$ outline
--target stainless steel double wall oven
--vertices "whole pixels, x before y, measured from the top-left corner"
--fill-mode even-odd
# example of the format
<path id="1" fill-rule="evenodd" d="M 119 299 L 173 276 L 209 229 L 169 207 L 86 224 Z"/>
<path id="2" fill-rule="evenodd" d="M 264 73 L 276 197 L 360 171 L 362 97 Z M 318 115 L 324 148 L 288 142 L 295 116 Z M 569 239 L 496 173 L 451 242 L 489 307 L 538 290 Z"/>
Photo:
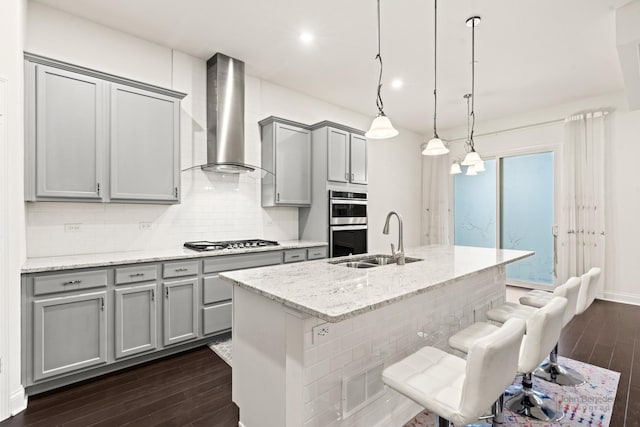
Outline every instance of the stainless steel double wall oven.
<path id="1" fill-rule="evenodd" d="M 367 253 L 367 193 L 352 192 L 329 190 L 329 241 L 330 256 L 335 257 Z"/>

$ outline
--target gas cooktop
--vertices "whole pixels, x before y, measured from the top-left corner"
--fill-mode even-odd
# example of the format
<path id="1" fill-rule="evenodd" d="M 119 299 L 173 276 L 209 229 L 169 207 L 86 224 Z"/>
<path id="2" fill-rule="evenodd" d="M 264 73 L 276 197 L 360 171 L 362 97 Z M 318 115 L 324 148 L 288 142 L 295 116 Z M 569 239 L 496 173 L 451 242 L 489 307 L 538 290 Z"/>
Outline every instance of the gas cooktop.
<path id="1" fill-rule="evenodd" d="M 257 239 L 251 239 L 249 240 L 221 241 L 216 242 L 208 241 L 197 241 L 184 243 L 184 247 L 197 251 L 214 251 L 230 249 L 254 248 L 272 246 L 278 246 L 279 242 Z"/>

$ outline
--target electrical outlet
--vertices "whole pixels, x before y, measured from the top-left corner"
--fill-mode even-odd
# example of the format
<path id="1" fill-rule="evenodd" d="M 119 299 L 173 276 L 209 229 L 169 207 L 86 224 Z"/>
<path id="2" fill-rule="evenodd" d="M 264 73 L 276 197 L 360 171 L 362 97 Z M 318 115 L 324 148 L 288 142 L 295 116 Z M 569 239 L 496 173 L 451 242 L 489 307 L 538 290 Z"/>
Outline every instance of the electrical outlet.
<path id="1" fill-rule="evenodd" d="M 329 323 L 323 323 L 312 328 L 312 344 L 317 344 L 325 342 L 329 340 L 330 336 L 330 327 Z"/>
<path id="2" fill-rule="evenodd" d="M 68 223 L 64 224 L 64 231 L 67 232 L 78 232 L 82 231 L 82 224 L 80 223 Z"/>
<path id="3" fill-rule="evenodd" d="M 152 224 L 151 222 L 141 221 L 143 222 L 139 222 L 139 230 L 151 230 L 152 228 Z"/>

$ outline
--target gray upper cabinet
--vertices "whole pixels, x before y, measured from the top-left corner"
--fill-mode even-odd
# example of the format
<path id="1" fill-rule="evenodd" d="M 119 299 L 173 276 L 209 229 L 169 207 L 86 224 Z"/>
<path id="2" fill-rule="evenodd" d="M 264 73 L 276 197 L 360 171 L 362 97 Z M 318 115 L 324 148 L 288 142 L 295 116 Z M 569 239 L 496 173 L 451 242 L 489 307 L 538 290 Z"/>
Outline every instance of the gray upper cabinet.
<path id="1" fill-rule="evenodd" d="M 117 84 L 111 84 L 111 121 L 110 125 L 111 145 L 110 196 L 112 200 L 178 201 L 179 175 L 179 100 L 151 92 Z"/>
<path id="2" fill-rule="evenodd" d="M 364 136 L 341 129 L 327 127 L 327 178 L 329 181 L 346 183 L 361 184 L 367 184 L 367 141 Z"/>
<path id="3" fill-rule="evenodd" d="M 368 184 L 367 175 L 367 141 L 365 137 L 357 134 L 352 133 L 350 136 L 350 160 L 351 182 L 355 184 Z"/>
<path id="4" fill-rule="evenodd" d="M 184 94 L 25 53 L 25 121 L 26 125 L 25 180 L 25 201 L 83 201 L 104 202 L 179 203 L 179 127 L 180 101 Z"/>
<path id="5" fill-rule="evenodd" d="M 115 298 L 115 358 L 121 358 L 156 349 L 157 345 L 156 330 L 157 321 L 156 298 L 156 282 L 150 284 L 118 289 L 114 290 Z"/>
<path id="6" fill-rule="evenodd" d="M 277 206 L 309 206 L 311 202 L 311 133 L 308 126 L 278 118 L 271 117 L 260 122 L 262 135 L 262 167 L 275 175 L 266 175 L 262 181 L 262 205 L 266 207 Z"/>
<path id="7" fill-rule="evenodd" d="M 30 71 L 36 75 L 27 89 L 35 99 L 35 105 L 28 105 L 33 114 L 28 114 L 31 131 L 35 133 L 36 142 L 35 151 L 35 197 L 87 199 L 100 200 L 104 158 L 104 147 L 106 136 L 104 125 L 104 83 L 95 78 L 42 65 L 38 65 Z"/>
<path id="8" fill-rule="evenodd" d="M 349 133 L 345 131 L 333 128 L 328 128 L 328 162 L 327 179 L 331 181 L 340 182 L 349 182 Z"/>
<path id="9" fill-rule="evenodd" d="M 33 343 L 34 347 L 33 354 L 33 376 L 35 381 L 107 362 L 107 350 L 106 291 L 78 295 L 36 300 L 33 303 L 34 314 Z"/>

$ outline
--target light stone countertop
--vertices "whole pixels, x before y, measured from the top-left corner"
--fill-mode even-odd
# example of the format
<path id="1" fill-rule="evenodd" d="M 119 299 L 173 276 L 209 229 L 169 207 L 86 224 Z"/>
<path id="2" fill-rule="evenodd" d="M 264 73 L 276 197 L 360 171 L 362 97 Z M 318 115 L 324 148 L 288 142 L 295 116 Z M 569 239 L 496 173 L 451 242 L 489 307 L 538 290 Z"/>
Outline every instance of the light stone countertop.
<path id="1" fill-rule="evenodd" d="M 327 246 L 327 242 L 292 240 L 290 241 L 279 241 L 279 245 L 259 248 L 247 248 L 227 250 L 198 252 L 182 247 L 173 249 L 155 250 L 129 251 L 110 253 L 104 253 L 48 257 L 28 258 L 21 270 L 22 274 L 94 267 L 103 267 L 119 265 L 187 259 L 271 251 L 304 248 Z"/>
<path id="2" fill-rule="evenodd" d="M 243 270 L 225 272 L 219 275 L 236 285 L 300 311 L 329 322 L 338 322 L 424 292 L 435 287 L 445 285 L 449 282 L 481 271 L 534 255 L 532 251 L 507 250 L 454 246 L 433 245 L 407 249 L 406 256 L 424 260 L 400 266 L 393 264 L 365 269 L 350 268 L 330 263 L 341 258 L 327 259 Z"/>

